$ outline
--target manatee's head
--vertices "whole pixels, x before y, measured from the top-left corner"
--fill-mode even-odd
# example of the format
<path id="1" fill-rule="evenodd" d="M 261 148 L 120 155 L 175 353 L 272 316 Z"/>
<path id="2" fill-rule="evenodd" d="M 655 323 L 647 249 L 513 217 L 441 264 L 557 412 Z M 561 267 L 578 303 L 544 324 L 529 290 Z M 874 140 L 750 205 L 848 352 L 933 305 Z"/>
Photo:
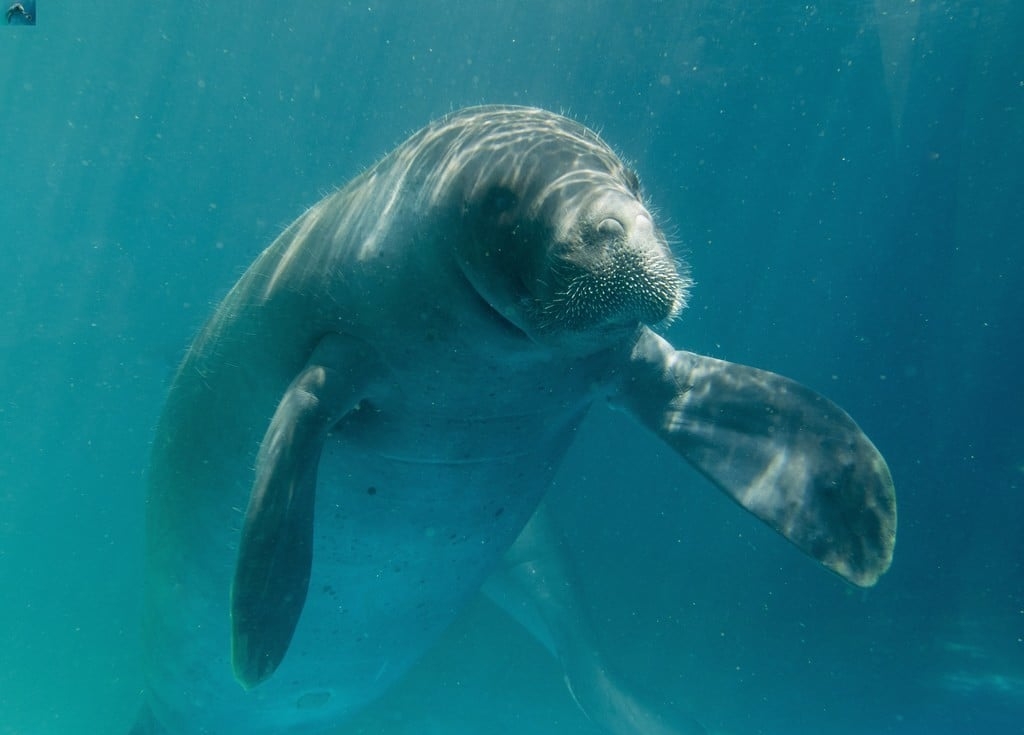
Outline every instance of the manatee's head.
<path id="1" fill-rule="evenodd" d="M 628 172 L 627 185 L 609 177 L 596 176 L 576 195 L 551 207 L 552 239 L 544 248 L 546 256 L 531 288 L 532 298 L 523 304 L 525 317 L 543 334 L 612 334 L 623 331 L 634 331 L 640 323 L 655 326 L 673 320 L 683 310 L 690 281 L 685 268 L 672 254 L 663 234 L 654 223 L 652 215 L 642 202 L 632 173 Z"/>
<path id="2" fill-rule="evenodd" d="M 685 266 L 673 256 L 666 239 L 642 200 L 637 176 L 590 130 L 561 116 L 524 108 L 490 108 L 477 112 L 492 130 L 465 145 L 459 164 L 462 198 L 459 214 L 462 234 L 455 244 L 457 261 L 470 282 L 491 308 L 535 342 L 580 351 L 597 351 L 634 334 L 641 324 L 657 326 L 676 318 L 685 305 L 690 280 Z"/>

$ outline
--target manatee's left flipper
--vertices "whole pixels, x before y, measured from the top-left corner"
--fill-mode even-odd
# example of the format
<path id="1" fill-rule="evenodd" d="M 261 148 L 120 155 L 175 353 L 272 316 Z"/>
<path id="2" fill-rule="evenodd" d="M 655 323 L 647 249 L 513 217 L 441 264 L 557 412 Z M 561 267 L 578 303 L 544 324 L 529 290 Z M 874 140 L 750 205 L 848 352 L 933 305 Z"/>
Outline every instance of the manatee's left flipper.
<path id="1" fill-rule="evenodd" d="M 735 500 L 822 564 L 859 586 L 872 586 L 890 565 L 896 534 L 896 508 L 893 482 L 883 457 L 850 417 L 836 405 L 802 385 L 772 373 L 674 349 L 668 342 L 644 327 L 628 363 L 619 375 L 611 402 L 624 407 Z"/>
<path id="2" fill-rule="evenodd" d="M 331 333 L 321 339 L 304 368 L 291 383 L 279 403 L 260 446 L 256 464 L 255 478 L 242 528 L 237 564 L 231 592 L 232 658 L 235 676 L 248 689 L 264 681 L 275 671 L 287 651 L 305 601 L 312 563 L 313 526 L 317 470 L 323 444 L 331 428 L 347 413 L 355 408 L 379 373 L 369 349 L 356 339 Z"/>
<path id="3" fill-rule="evenodd" d="M 639 692 L 625 684 L 607 665 L 600 652 L 599 640 L 592 626 L 580 595 L 579 584 L 563 546 L 563 537 L 542 503 L 504 558 L 502 565 L 485 581 L 484 593 L 534 635 L 561 663 L 565 681 L 576 703 L 586 716 L 607 735 L 704 735 L 705 731 L 696 721 L 673 705 L 643 698 Z"/>

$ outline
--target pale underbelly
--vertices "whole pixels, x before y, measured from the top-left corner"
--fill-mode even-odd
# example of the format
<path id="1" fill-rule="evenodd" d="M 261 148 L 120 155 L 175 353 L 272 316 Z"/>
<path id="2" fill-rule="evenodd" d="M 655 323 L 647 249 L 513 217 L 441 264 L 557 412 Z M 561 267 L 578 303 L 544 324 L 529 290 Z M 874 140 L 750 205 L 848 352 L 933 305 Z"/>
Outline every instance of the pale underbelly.
<path id="1" fill-rule="evenodd" d="M 438 460 L 437 450 L 402 442 L 403 453 L 373 454 L 332 437 L 326 444 L 319 466 L 313 565 L 308 594 L 296 632 L 281 666 L 270 679 L 247 693 L 233 678 L 230 665 L 227 588 L 212 595 L 196 586 L 204 600 L 182 600 L 187 609 L 198 611 L 188 622 L 188 651 L 163 651 L 182 660 L 153 671 L 157 714 L 171 725 L 171 732 L 251 735 L 315 733 L 348 717 L 384 691 L 414 663 L 460 612 L 528 520 L 551 479 L 558 458 L 537 456 L 553 447 L 550 443 L 531 444 L 535 452 L 523 453 L 521 441 L 498 446 L 485 453 Z M 213 573 L 226 588 L 233 565 L 237 538 L 211 549 L 217 556 L 202 573 Z"/>

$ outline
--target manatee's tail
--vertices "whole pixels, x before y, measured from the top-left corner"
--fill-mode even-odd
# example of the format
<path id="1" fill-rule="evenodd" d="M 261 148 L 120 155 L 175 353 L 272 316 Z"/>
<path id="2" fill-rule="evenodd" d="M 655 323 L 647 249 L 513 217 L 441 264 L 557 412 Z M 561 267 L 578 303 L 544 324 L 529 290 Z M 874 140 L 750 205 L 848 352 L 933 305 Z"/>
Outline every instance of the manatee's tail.
<path id="1" fill-rule="evenodd" d="M 485 582 L 484 593 L 535 636 L 562 664 L 565 681 L 576 703 L 586 716 L 607 735 L 706 735 L 705 729 L 689 715 L 671 704 L 648 701 L 610 672 L 600 653 L 596 633 L 591 626 L 583 603 L 577 596 L 569 559 L 562 553 L 560 536 L 542 503 L 504 558 L 504 564 Z"/>

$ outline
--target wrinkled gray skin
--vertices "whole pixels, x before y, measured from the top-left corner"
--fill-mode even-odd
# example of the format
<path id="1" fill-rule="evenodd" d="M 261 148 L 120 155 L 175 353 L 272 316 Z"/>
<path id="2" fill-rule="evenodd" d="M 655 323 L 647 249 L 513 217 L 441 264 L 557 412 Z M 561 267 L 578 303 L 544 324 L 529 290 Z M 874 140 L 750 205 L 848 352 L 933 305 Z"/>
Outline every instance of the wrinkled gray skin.
<path id="1" fill-rule="evenodd" d="M 527 525 L 590 404 L 609 400 L 674 449 L 735 500 L 827 567 L 858 585 L 871 585 L 889 565 L 896 531 L 893 486 L 883 459 L 849 417 L 826 399 L 780 376 L 676 350 L 646 326 L 664 324 L 682 311 L 689 282 L 641 200 L 636 178 L 594 133 L 563 117 L 530 108 L 488 107 L 459 111 L 419 131 L 381 162 L 303 214 L 251 266 L 206 323 L 175 376 L 154 444 L 149 490 L 146 605 L 147 700 L 133 733 L 275 735 L 324 732 L 382 693 L 428 648 L 489 577 L 489 592 L 559 658 L 575 700 L 595 723 L 614 734 L 699 732 L 697 726 L 646 705 L 618 684 L 602 663 L 544 516 Z"/>

